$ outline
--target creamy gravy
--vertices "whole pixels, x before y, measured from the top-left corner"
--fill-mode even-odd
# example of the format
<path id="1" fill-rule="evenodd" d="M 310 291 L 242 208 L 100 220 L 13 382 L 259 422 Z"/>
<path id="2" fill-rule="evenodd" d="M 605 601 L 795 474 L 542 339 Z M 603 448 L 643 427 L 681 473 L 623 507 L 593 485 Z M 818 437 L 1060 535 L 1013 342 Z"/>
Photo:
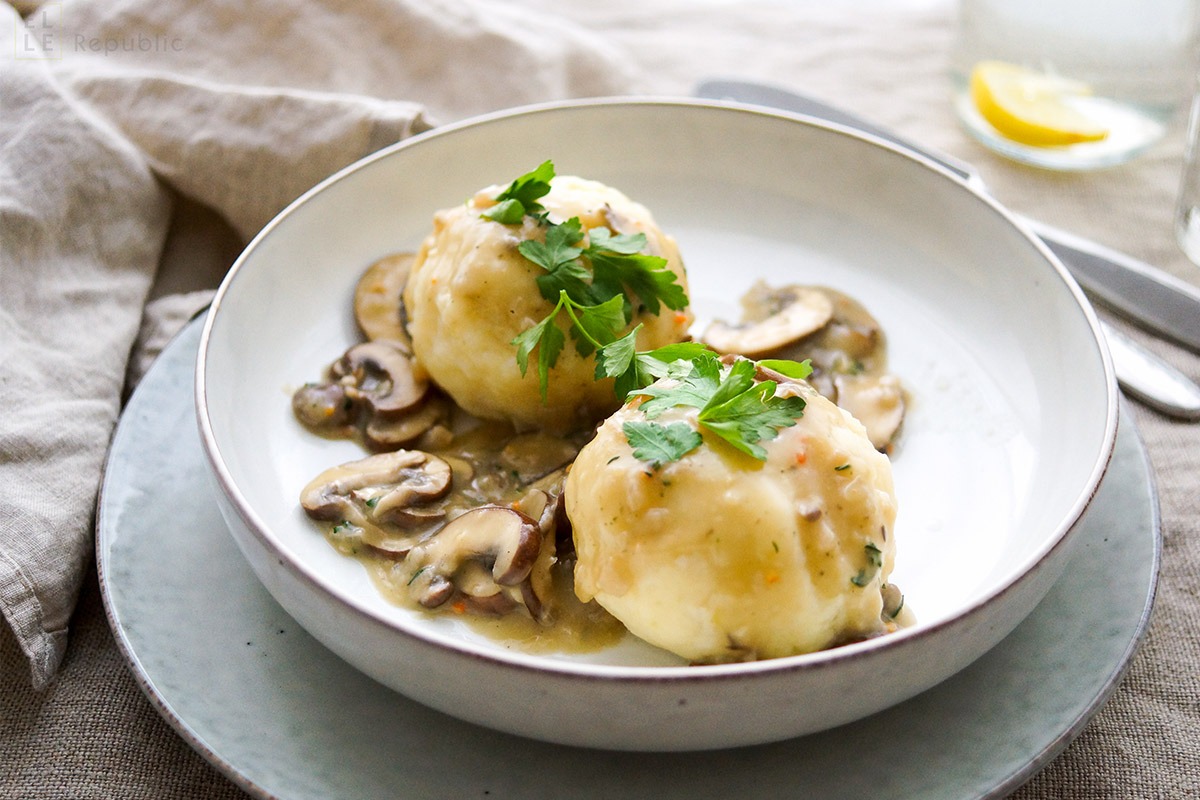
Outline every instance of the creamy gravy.
<path id="1" fill-rule="evenodd" d="M 614 644 L 627 634 L 623 625 L 596 602 L 581 603 L 574 592 L 574 552 L 565 512 L 541 514 L 544 545 L 528 581 L 536 588 L 540 605 L 536 614 L 518 601 L 490 613 L 485 602 L 474 607 L 459 594 L 433 609 L 419 602 L 411 588 L 417 571 L 405 558 L 410 542 L 390 548 L 370 545 L 362 529 L 343 520 L 325 526 L 326 538 L 339 552 L 362 561 L 381 595 L 399 606 L 459 616 L 476 630 L 493 639 L 530 652 L 593 652 Z M 480 422 L 453 405 L 433 389 L 435 397 L 407 414 L 426 416 L 419 435 L 402 447 L 430 453 L 448 463 L 453 473 L 452 489 L 421 508 L 435 513 L 416 537 L 417 545 L 429 540 L 456 517 L 484 505 L 508 506 L 522 511 L 532 488 L 545 492 L 556 505 L 560 501 L 563 473 L 593 432 L 565 438 L 544 433 L 518 433 L 506 423 Z M 832 317 L 816 331 L 778 349 L 771 357 L 811 361 L 815 372 L 809 381 L 815 388 L 855 414 L 884 416 L 871 440 L 880 450 L 889 447 L 903 412 L 903 397 L 898 382 L 887 373 L 886 339 L 877 322 L 861 304 L 841 292 L 820 287 L 832 305 Z M 371 426 L 383 424 L 366 418 L 342 418 L 343 391 L 339 389 L 331 399 L 322 394 L 315 383 L 297 393 L 294 409 L 299 420 L 319 435 L 358 439 L 370 450 L 395 449 L 371 438 Z M 754 324 L 780 312 L 778 292 L 758 283 L 743 299 L 743 324 Z M 381 324 L 379 298 L 371 296 L 373 306 L 355 309 L 364 329 L 364 314 L 373 314 L 371 325 Z M 903 607 L 885 625 L 890 630 L 913 622 L 911 610 Z M 370 499 L 381 497 L 384 489 L 373 487 L 357 494 L 372 509 Z M 376 264 L 367 274 L 374 287 L 387 279 Z M 405 414 L 381 414 L 388 429 L 405 420 Z M 389 377 L 371 379 L 390 392 Z M 408 269 L 405 259 L 391 259 L 399 268 Z M 500 588 L 519 600 L 519 594 L 509 587 Z M 396 296 L 397 321 L 404 318 Z M 468 577 L 463 585 L 479 585 Z M 406 344 L 393 342 L 404 353 Z M 855 397 L 867 397 L 855 407 Z"/>

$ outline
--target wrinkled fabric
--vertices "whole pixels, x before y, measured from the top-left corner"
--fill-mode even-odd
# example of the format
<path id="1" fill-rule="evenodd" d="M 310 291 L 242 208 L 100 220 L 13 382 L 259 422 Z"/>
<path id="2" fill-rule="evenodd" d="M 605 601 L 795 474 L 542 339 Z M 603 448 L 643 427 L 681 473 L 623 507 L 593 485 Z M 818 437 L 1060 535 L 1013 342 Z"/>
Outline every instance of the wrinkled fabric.
<path id="1" fill-rule="evenodd" d="M 92 513 L 105 449 L 115 420 L 144 304 L 158 268 L 175 195 L 212 210 L 244 243 L 292 200 L 330 173 L 377 149 L 430 128 L 436 115 L 449 119 L 520 103 L 578 95 L 618 93 L 629 86 L 628 70 L 603 40 L 565 20 L 473 3 L 376 0 L 351 4 L 259 2 L 151 3 L 48 2 L 23 19 L 5 5 L 0 41 L 13 43 L 0 72 L 0 300 L 0 408 L 5 408 L 0 445 L 0 610 L 30 662 L 35 687 L 50 681 L 65 651 L 68 623 L 92 549 Z"/>
<path id="2" fill-rule="evenodd" d="M 741 77 L 794 87 L 845 107 L 976 165 L 998 200 L 1016 210 L 1148 260 L 1195 285 L 1200 271 L 1181 256 L 1172 237 L 1171 216 L 1183 150 L 1181 126 L 1136 163 L 1099 172 L 1069 175 L 1017 166 L 984 149 L 959 129 L 949 99 L 946 56 L 953 29 L 952 0 L 848 3 L 788 2 L 515 0 L 503 3 L 397 0 L 290 2 L 81 1 L 41 4 L 27 0 L 0 13 L 0 67 L 0 604 L 8 627 L 0 636 L 0 796 L 243 798 L 243 793 L 190 750 L 140 694 L 107 630 L 91 563 L 91 516 L 104 449 L 119 409 L 125 375 L 135 383 L 167 337 L 205 300 L 241 246 L 279 209 L 318 180 L 367 152 L 430 127 L 506 106 L 566 97 L 638 93 L 686 94 L 705 77 Z M 1172 798 L 1200 795 L 1200 639 L 1193 630 L 1200 613 L 1200 428 L 1131 406 L 1153 462 L 1161 500 L 1164 548 L 1157 602 L 1147 638 L 1113 696 L 1070 747 L 1017 792 L 1016 798 Z M 1200 377 L 1200 357 L 1113 321 L 1194 379 Z M 48 38 L 51 57 L 28 57 L 26 34 Z M 84 599 L 71 618 L 81 580 Z"/>

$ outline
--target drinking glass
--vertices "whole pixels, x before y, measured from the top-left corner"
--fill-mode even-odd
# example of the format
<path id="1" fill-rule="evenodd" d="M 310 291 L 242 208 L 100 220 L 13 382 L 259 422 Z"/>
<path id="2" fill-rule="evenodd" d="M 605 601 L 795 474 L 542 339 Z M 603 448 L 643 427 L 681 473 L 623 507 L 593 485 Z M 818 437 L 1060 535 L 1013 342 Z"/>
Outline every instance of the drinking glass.
<path id="1" fill-rule="evenodd" d="M 1193 97 L 1187 129 L 1185 157 L 1175 216 L 1175 232 L 1181 249 L 1193 263 L 1200 265 L 1200 76 L 1197 80 L 1197 89 Z"/>
<path id="2" fill-rule="evenodd" d="M 1050 169 L 1076 170 L 1110 166 L 1128 161 L 1152 146 L 1164 133 L 1190 89 L 1198 58 L 1198 0 L 960 0 L 957 33 L 951 57 L 956 109 L 967 130 L 987 146 L 1013 159 Z M 1086 120 L 1091 126 L 1081 133 L 1055 128 L 1053 123 L 1035 130 L 1033 138 L 1022 134 L 1020 114 L 1048 93 L 1066 120 Z M 980 93 L 980 76 L 989 74 L 979 66 L 1000 64 L 1001 70 L 990 74 L 1017 75 L 1016 93 L 1000 96 L 1011 100 L 1018 111 L 1015 123 Z M 1086 138 L 1069 144 L 1055 139 Z"/>

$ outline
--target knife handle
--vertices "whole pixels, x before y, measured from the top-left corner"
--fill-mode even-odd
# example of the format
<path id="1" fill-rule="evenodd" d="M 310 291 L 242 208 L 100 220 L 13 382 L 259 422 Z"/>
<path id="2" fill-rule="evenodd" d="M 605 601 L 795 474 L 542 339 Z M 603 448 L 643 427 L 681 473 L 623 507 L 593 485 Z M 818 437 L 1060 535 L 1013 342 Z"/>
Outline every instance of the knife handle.
<path id="1" fill-rule="evenodd" d="M 1126 316 L 1135 323 L 1195 352 L 1200 353 L 1200 290 L 1165 271 L 1120 252 L 1037 221 L 1023 218 L 1023 222 L 1066 264 L 1074 277 L 1088 295 Z"/>

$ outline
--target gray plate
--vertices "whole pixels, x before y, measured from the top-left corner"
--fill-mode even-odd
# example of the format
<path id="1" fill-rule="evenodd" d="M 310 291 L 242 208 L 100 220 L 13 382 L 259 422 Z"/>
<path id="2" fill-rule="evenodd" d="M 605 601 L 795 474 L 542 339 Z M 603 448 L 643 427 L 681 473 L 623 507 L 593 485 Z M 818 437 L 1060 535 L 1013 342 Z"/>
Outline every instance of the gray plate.
<path id="1" fill-rule="evenodd" d="M 1157 499 L 1147 457 L 1129 415 L 1123 414 L 1114 461 L 1080 530 L 1078 548 L 1063 577 L 1037 609 L 1009 637 L 969 668 L 922 695 L 855 724 L 783 743 L 729 751 L 682 754 L 610 753 L 536 743 L 469 725 L 412 702 L 360 674 L 305 633 L 262 588 L 230 538 L 216 507 L 194 423 L 191 384 L 201 325 L 193 322 L 169 346 L 130 401 L 113 441 L 99 506 L 97 544 L 101 586 L 111 626 L 134 674 L 157 709 L 192 746 L 230 778 L 257 796 L 284 798 L 581 798 L 652 797 L 660 800 L 739 796 L 749 800 L 803 794 L 807 797 L 965 798 L 1002 796 L 1015 788 L 1066 746 L 1114 690 L 1145 630 L 1154 595 L 1161 542 Z"/>

